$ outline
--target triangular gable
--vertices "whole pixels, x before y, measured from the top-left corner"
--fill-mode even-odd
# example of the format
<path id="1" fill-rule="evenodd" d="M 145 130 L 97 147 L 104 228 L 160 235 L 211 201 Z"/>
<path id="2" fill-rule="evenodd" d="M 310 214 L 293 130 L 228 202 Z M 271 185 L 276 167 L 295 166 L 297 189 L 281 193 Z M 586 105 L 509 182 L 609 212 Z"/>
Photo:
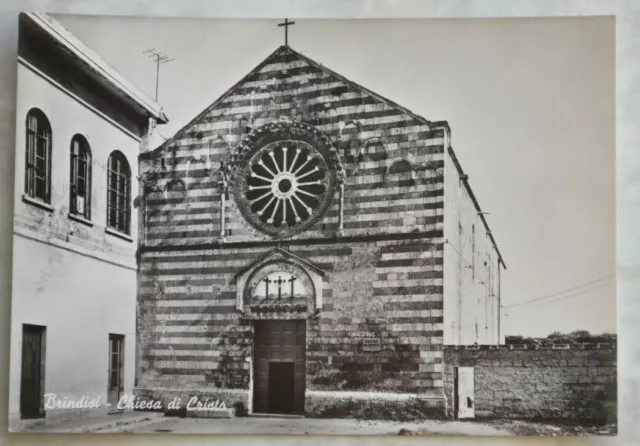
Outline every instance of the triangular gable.
<path id="1" fill-rule="evenodd" d="M 248 266 L 240 270 L 235 274 L 234 279 L 242 276 L 246 273 L 267 262 L 272 258 L 281 255 L 284 259 L 289 259 L 297 263 L 305 266 L 322 276 L 326 276 L 326 272 L 314 264 L 281 248 L 277 247 L 265 255 L 253 262 Z"/>
<path id="2" fill-rule="evenodd" d="M 444 121 L 431 122 L 421 116 L 402 106 L 350 80 L 321 64 L 295 50 L 288 46 L 283 45 L 279 47 L 245 76 L 222 95 L 214 102 L 179 130 L 176 134 L 154 150 L 141 155 L 144 158 L 158 152 L 171 145 L 178 140 L 190 129 L 223 103 L 228 97 L 232 95 L 246 83 L 259 74 L 262 69 L 267 65 L 281 62 L 284 58 L 288 62 L 294 60 L 298 60 L 324 73 L 337 81 L 342 82 L 346 86 L 363 94 L 369 96 L 391 108 L 416 120 L 422 124 L 429 126 L 445 127 L 449 129 L 448 123 Z"/>

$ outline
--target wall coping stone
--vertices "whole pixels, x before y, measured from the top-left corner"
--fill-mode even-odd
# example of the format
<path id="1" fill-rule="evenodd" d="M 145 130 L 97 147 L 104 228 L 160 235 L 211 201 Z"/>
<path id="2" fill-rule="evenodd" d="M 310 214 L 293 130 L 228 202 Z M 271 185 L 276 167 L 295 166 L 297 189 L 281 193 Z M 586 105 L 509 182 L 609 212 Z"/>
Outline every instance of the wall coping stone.
<path id="1" fill-rule="evenodd" d="M 395 401 L 404 401 L 414 399 L 420 399 L 424 400 L 429 399 L 440 400 L 444 399 L 444 394 L 440 391 L 436 393 L 398 393 L 388 392 L 366 391 L 333 391 L 305 390 L 305 397 L 344 399 L 359 400 L 372 400 Z"/>
<path id="2" fill-rule="evenodd" d="M 572 350 L 617 350 L 617 343 L 568 343 L 566 344 L 514 344 L 492 345 L 443 345 L 443 349 L 446 351 L 485 351 L 492 350 L 501 351 L 524 350 L 557 350 L 561 349 Z"/>

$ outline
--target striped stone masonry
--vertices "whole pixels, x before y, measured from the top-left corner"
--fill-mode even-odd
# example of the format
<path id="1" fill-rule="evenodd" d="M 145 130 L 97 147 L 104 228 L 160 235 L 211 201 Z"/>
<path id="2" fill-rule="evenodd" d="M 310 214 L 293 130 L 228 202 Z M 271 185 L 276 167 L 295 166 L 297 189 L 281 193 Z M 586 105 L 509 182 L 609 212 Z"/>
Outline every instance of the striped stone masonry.
<path id="1" fill-rule="evenodd" d="M 322 307 L 306 320 L 306 414 L 338 413 L 354 403 L 351 394 L 395 395 L 379 404 L 407 404 L 417 411 L 442 410 L 443 366 L 444 173 L 445 153 L 449 129 L 445 122 L 431 122 L 347 79 L 287 47 L 281 47 L 159 148 L 141 155 L 140 230 L 138 320 L 138 391 L 163 399 L 163 389 L 187 389 L 183 392 L 232 392 L 236 403 L 251 404 L 254 322 L 237 308 L 237 275 L 278 247 L 322 270 Z M 344 170 L 344 183 L 338 188 L 325 214 L 306 230 L 277 240 L 255 228 L 243 216 L 224 166 L 233 166 L 240 146 L 256 128 L 285 120 L 315 127 L 329 140 Z M 379 346 L 364 350 L 363 344 Z"/>
<path id="2" fill-rule="evenodd" d="M 425 240 L 362 242 L 339 245 L 291 246 L 291 253 L 304 258 L 329 272 L 324 285 L 323 309 L 318 318 L 307 321 L 307 386 L 311 389 L 327 390 L 346 386 L 351 389 L 420 391 L 441 386 L 442 360 L 441 350 L 442 338 L 442 240 Z M 207 383 L 233 388 L 245 388 L 249 378 L 249 366 L 246 360 L 252 356 L 252 325 L 236 312 L 234 273 L 269 252 L 268 248 L 237 250 L 228 249 L 188 252 L 150 252 L 142 255 L 138 322 L 143 344 L 141 385 L 168 385 L 174 382 Z M 361 352 L 361 344 L 364 337 L 378 337 L 381 342 L 381 351 L 376 353 Z"/>
<path id="3" fill-rule="evenodd" d="M 144 208 L 144 238 L 146 246 L 186 245 L 216 241 L 221 225 L 220 163 L 228 161 L 239 141 L 253 128 L 285 118 L 311 124 L 326 134 L 339 152 L 346 170 L 344 206 L 344 235 L 399 233 L 442 229 L 444 146 L 445 124 L 433 124 L 343 78 L 284 46 L 276 51 L 253 72 L 158 149 L 141 155 L 141 172 L 147 183 Z M 231 198 L 225 202 L 225 242 L 233 242 L 269 238 L 247 225 Z M 336 232 L 338 221 L 337 195 L 333 205 L 312 229 L 294 238 L 323 238 Z"/>

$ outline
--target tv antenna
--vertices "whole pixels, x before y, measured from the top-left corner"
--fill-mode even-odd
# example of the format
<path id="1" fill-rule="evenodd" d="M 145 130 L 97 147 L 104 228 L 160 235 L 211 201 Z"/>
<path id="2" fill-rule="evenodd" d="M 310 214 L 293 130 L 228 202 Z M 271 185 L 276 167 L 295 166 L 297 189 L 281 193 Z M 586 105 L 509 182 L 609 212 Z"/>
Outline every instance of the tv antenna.
<path id="1" fill-rule="evenodd" d="M 171 57 L 157 50 L 152 48 L 143 52 L 143 54 L 147 54 L 151 59 L 155 60 L 156 66 L 156 76 L 155 97 L 156 102 L 158 98 L 159 75 L 160 69 L 160 65 L 161 65 L 172 61 L 176 59 Z"/>

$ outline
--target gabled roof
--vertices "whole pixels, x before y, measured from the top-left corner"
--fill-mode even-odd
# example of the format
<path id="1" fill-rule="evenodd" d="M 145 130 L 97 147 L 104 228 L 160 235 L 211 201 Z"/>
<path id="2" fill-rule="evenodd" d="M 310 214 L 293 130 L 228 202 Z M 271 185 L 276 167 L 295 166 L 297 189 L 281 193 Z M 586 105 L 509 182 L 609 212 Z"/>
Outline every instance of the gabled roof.
<path id="1" fill-rule="evenodd" d="M 505 270 L 507 269 L 505 262 L 499 250 L 492 232 L 490 229 L 483 212 L 469 184 L 468 177 L 463 170 L 452 147 L 448 146 L 448 152 L 459 174 L 463 180 L 462 182 L 468 193 L 477 212 L 494 247 L 498 256 L 499 261 Z"/>
<path id="2" fill-rule="evenodd" d="M 184 126 L 172 137 L 167 140 L 154 150 L 146 153 L 152 153 L 163 149 L 171 145 L 174 141 L 178 139 L 190 128 L 218 106 L 239 87 L 260 71 L 265 66 L 273 62 L 274 59 L 283 55 L 291 55 L 342 82 L 354 89 L 371 96 L 393 108 L 412 117 L 425 125 L 437 127 L 445 127 L 449 132 L 449 127 L 447 121 L 442 121 L 432 122 L 393 101 L 382 96 L 368 89 L 357 83 L 350 80 L 321 64 L 286 45 L 281 45 L 246 75 L 224 93 L 213 103 L 195 117 Z M 140 155 L 144 158 L 145 154 Z"/>
<path id="3" fill-rule="evenodd" d="M 168 119 L 160 104 L 150 98 L 126 79 L 105 61 L 99 55 L 89 48 L 56 20 L 48 14 L 29 12 L 20 14 L 27 18 L 59 45 L 63 47 L 76 58 L 88 66 L 92 73 L 103 80 L 109 85 L 145 111 L 149 116 L 157 119 L 159 123 L 167 123 Z"/>
<path id="4" fill-rule="evenodd" d="M 297 263 L 302 264 L 315 271 L 322 276 L 326 275 L 326 272 L 317 266 L 312 263 L 285 250 L 279 247 L 277 247 L 262 257 L 257 260 L 253 262 L 248 266 L 242 269 L 235 274 L 234 278 L 238 278 L 248 272 L 260 265 L 267 262 L 268 260 L 277 255 L 281 255 L 282 257 L 292 259 Z"/>

